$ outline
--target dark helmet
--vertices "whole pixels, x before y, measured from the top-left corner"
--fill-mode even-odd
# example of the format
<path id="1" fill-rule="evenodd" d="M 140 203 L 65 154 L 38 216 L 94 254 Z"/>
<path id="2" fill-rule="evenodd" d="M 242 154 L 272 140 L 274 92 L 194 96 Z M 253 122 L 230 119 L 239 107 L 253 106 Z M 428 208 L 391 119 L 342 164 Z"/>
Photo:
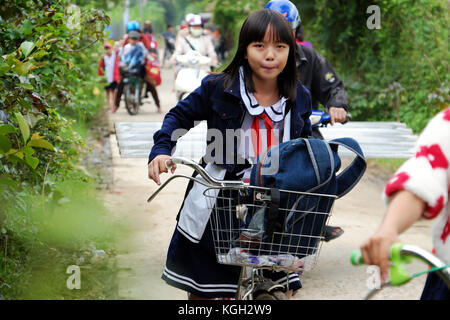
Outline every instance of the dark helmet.
<path id="1" fill-rule="evenodd" d="M 140 39 L 140 33 L 138 32 L 139 31 L 133 30 L 128 33 L 128 37 L 132 39 L 134 38 L 135 39 Z"/>

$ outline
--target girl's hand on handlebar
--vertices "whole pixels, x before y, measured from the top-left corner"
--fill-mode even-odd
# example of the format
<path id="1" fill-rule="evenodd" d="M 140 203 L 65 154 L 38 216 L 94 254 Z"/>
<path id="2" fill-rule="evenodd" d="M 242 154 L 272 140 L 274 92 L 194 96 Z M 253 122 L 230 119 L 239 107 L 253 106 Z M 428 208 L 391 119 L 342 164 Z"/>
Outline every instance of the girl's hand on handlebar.
<path id="1" fill-rule="evenodd" d="M 341 107 L 332 107 L 328 110 L 330 117 L 330 124 L 333 125 L 337 122 L 342 123 L 346 121 L 347 119 L 347 113 L 345 109 Z"/>
<path id="2" fill-rule="evenodd" d="M 168 169 L 166 165 L 166 161 L 171 170 L 171 173 L 174 173 L 176 169 L 176 164 L 175 164 L 170 161 L 171 157 L 172 156 L 166 155 L 159 155 L 154 158 L 148 165 L 148 174 L 149 178 L 156 182 L 159 186 L 161 183 L 159 177 L 160 174 L 164 172 L 167 173 Z"/>
<path id="3" fill-rule="evenodd" d="M 380 267 L 381 282 L 385 283 L 388 278 L 390 265 L 389 258 L 389 252 L 391 245 L 399 241 L 396 232 L 380 229 L 368 240 L 360 247 L 361 251 L 361 254 L 365 264 L 370 265 L 376 265 Z"/>

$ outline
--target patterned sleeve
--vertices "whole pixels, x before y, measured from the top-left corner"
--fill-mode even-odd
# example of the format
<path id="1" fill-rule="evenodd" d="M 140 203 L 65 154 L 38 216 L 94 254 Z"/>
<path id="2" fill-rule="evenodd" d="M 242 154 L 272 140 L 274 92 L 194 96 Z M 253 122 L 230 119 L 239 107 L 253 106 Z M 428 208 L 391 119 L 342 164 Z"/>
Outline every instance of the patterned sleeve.
<path id="1" fill-rule="evenodd" d="M 383 199 L 387 203 L 392 195 L 398 191 L 403 190 L 408 190 L 426 202 L 427 206 L 425 211 L 423 217 L 427 219 L 433 219 L 444 209 L 448 201 L 450 172 L 449 166 L 450 158 L 450 107 L 432 119 L 419 137 L 416 145 L 415 156 L 405 162 L 397 171 L 385 187 L 383 194 Z"/>

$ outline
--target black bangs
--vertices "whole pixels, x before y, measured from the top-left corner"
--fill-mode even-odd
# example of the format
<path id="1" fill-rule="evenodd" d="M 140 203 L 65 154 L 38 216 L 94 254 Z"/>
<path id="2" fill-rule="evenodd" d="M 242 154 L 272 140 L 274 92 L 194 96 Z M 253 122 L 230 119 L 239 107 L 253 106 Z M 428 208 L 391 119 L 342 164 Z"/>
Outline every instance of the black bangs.
<path id="1" fill-rule="evenodd" d="M 242 31 L 243 40 L 247 45 L 253 42 L 262 42 L 267 32 L 269 32 L 269 37 L 270 41 L 277 43 L 277 42 L 291 44 L 292 32 L 290 29 L 286 29 L 286 24 L 284 21 L 280 21 L 276 15 L 273 10 L 269 10 L 265 9 L 259 18 L 259 16 L 254 19 L 249 19 L 245 33 L 244 35 Z"/>
<path id="2" fill-rule="evenodd" d="M 292 29 L 286 18 L 277 11 L 267 9 L 263 9 L 252 13 L 247 17 L 240 30 L 238 47 L 235 56 L 231 62 L 223 72 L 224 84 L 225 89 L 231 88 L 233 82 L 239 75 L 239 70 L 242 65 L 244 70 L 244 74 L 247 90 L 253 93 L 254 89 L 252 77 L 252 71 L 246 59 L 247 53 L 247 47 L 253 42 L 261 42 L 265 39 L 266 32 L 269 32 L 270 40 L 276 43 L 284 43 L 289 45 L 289 54 L 286 66 L 278 77 L 278 87 L 281 94 L 292 101 L 296 100 L 297 86 L 297 70 L 295 58 L 296 45 Z"/>

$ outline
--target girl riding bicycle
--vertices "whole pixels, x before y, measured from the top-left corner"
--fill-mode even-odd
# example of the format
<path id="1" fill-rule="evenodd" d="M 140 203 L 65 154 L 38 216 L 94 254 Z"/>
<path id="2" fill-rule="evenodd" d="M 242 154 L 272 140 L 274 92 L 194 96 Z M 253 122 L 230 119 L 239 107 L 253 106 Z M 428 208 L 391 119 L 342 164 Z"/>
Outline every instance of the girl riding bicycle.
<path id="1" fill-rule="evenodd" d="M 163 172 L 169 172 L 164 163 L 169 159 L 180 133 L 177 129 L 188 130 L 202 120 L 207 120 L 209 138 L 214 132 L 214 141 L 208 141 L 207 154 L 202 158 L 201 163 L 209 173 L 218 179 L 247 181 L 250 173 L 252 160 L 272 145 L 285 141 L 311 135 L 311 125 L 309 119 L 311 112 L 311 98 L 308 90 L 297 81 L 295 58 L 295 43 L 290 26 L 281 13 L 269 10 L 261 10 L 251 14 L 244 23 L 240 32 L 238 49 L 233 60 L 223 73 L 206 77 L 199 88 L 179 103 L 166 114 L 162 127 L 154 136 L 154 145 L 149 156 L 148 173 L 150 179 L 161 185 L 159 175 Z M 191 181 L 188 185 L 185 197 L 177 218 L 178 222 L 169 247 L 165 270 L 162 277 L 168 284 L 189 292 L 191 299 L 201 298 L 235 297 L 241 268 L 217 263 L 209 222 L 208 215 L 200 215 L 207 209 L 204 197 L 198 184 Z M 301 287 L 298 274 L 273 273 L 271 277 L 285 283 L 289 280 L 289 289 L 296 290 Z M 175 171 L 177 166 L 173 165 L 171 171 Z"/>

